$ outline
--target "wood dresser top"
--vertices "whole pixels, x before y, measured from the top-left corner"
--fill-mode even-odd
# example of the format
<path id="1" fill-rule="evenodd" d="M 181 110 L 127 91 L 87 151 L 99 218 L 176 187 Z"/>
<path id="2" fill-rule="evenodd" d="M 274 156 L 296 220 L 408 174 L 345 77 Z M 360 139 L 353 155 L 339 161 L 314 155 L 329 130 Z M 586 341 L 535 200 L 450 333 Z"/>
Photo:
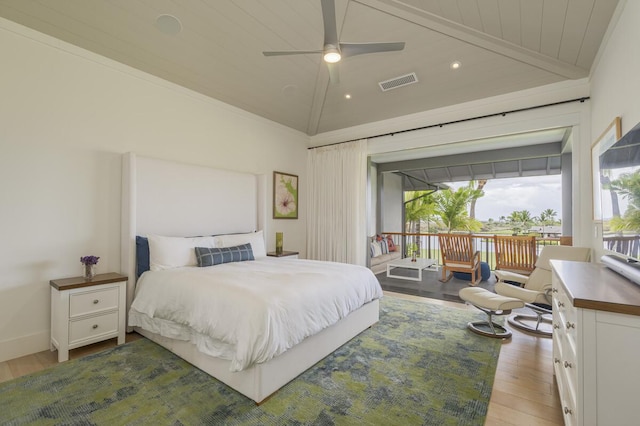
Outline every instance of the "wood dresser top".
<path id="1" fill-rule="evenodd" d="M 564 285 L 570 299 L 575 307 L 603 311 L 640 316 L 640 286 L 618 274 L 601 264 L 582 262 L 555 260 L 550 260 L 553 268 Z"/>

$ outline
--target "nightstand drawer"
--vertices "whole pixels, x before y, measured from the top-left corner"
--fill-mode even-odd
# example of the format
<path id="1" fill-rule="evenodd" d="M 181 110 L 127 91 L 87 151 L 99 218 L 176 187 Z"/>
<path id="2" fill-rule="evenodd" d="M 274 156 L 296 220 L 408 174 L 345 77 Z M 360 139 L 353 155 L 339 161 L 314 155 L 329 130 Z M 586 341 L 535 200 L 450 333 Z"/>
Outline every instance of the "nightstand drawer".
<path id="1" fill-rule="evenodd" d="M 106 289 L 76 293 L 70 295 L 69 308 L 69 314 L 70 318 L 73 318 L 85 315 L 118 309 L 118 301 L 119 291 L 118 286 Z"/>
<path id="2" fill-rule="evenodd" d="M 107 314 L 70 322 L 69 327 L 69 347 L 79 342 L 99 336 L 107 334 L 114 334 L 118 332 L 118 312 L 113 312 Z"/>

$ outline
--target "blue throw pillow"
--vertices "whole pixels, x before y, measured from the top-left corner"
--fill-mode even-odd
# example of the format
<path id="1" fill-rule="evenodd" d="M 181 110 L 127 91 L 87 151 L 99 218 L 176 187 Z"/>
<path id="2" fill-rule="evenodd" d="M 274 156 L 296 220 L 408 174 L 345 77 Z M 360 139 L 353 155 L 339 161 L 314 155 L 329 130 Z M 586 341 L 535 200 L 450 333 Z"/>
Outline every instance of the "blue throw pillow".
<path id="1" fill-rule="evenodd" d="M 236 262 L 254 260 L 252 248 L 250 243 L 242 245 L 222 248 L 212 248 L 196 247 L 195 249 L 198 267 L 202 267 L 211 266 L 224 263 Z"/>
<path id="2" fill-rule="evenodd" d="M 139 277 L 146 271 L 150 270 L 150 256 L 148 238 L 140 236 L 136 236 L 136 269 L 137 277 Z"/>

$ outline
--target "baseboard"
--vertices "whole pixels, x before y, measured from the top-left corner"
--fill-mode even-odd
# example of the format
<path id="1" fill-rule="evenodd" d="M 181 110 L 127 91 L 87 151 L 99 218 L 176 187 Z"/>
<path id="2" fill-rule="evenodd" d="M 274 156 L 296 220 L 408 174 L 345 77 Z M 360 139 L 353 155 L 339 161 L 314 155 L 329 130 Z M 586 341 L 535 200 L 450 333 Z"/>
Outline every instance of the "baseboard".
<path id="1" fill-rule="evenodd" d="M 49 331 L 44 331 L 42 332 L 7 340 L 0 341 L 0 362 L 6 361 L 39 352 L 49 349 Z"/>

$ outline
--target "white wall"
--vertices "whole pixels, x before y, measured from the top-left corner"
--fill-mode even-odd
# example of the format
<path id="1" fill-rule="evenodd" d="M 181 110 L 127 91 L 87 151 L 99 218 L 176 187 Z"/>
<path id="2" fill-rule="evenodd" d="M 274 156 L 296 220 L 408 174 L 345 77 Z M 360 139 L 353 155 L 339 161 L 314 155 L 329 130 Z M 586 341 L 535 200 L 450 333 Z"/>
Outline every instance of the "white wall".
<path id="1" fill-rule="evenodd" d="M 640 1 L 621 1 L 616 12 L 619 16 L 617 24 L 609 30 L 609 39 L 606 45 L 599 54 L 599 59 L 590 79 L 592 97 L 598 101 L 592 104 L 592 135 L 596 138 L 603 132 L 616 116 L 620 116 L 622 120 L 622 134 L 627 132 L 640 121 L 640 103 L 638 99 L 640 92 L 640 51 L 637 44 L 640 39 L 640 27 L 637 20 L 640 15 Z"/>
<path id="2" fill-rule="evenodd" d="M 389 172 L 381 174 L 382 184 L 382 200 L 381 204 L 382 208 L 381 228 L 376 232 L 406 232 L 403 228 L 403 215 L 402 208 L 404 200 L 404 195 L 402 185 L 402 177 L 392 173 Z"/>
<path id="3" fill-rule="evenodd" d="M 622 0 L 618 6 L 614 19 L 618 18 L 617 25 L 610 26 L 608 34 L 609 38 L 607 44 L 599 53 L 597 66 L 592 70 L 591 83 L 591 92 L 593 97 L 597 102 L 592 103 L 591 117 L 592 115 L 591 127 L 592 141 L 599 137 L 614 119 L 617 116 L 621 117 L 621 128 L 623 135 L 640 121 L 640 77 L 640 51 L 637 44 L 640 39 L 640 27 L 637 22 L 640 15 L 640 1 L 627 1 Z M 599 259 L 603 253 L 601 242 L 601 226 L 594 223 L 594 245 L 597 249 L 595 258 Z"/>
<path id="4" fill-rule="evenodd" d="M 306 162 L 308 137 L 300 133 L 7 21 L 0 18 L 0 192 L 2 199 L 0 214 L 0 361 L 47 349 L 50 323 L 50 279 L 80 275 L 80 255 L 99 255 L 98 272 L 120 271 L 120 233 L 121 155 L 130 151 L 146 156 L 268 175 L 268 194 L 272 191 L 272 172 L 276 170 L 299 175 L 301 188 L 306 185 Z M 302 204 L 298 220 L 268 220 L 267 248 L 274 249 L 275 231 L 285 231 L 286 249 L 304 251 L 306 244 L 306 213 Z"/>

